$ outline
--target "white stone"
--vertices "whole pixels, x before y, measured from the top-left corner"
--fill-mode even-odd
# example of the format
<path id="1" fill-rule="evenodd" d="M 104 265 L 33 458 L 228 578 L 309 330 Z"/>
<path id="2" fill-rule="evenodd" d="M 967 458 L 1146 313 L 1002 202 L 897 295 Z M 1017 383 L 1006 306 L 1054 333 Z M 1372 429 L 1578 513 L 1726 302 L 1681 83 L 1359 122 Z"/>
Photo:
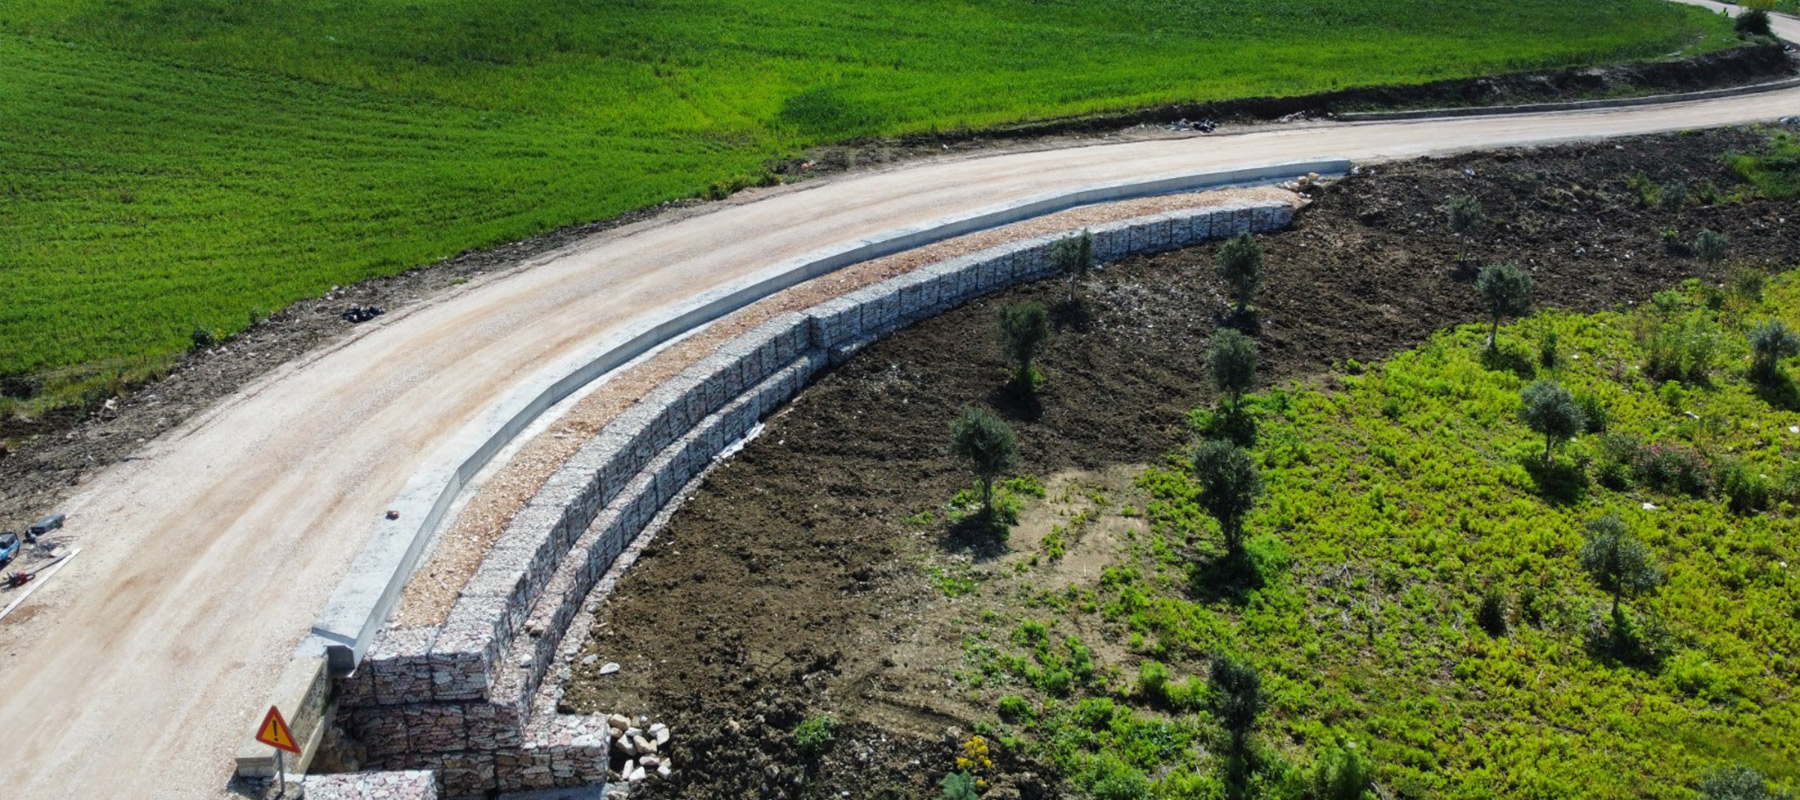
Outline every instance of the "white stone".
<path id="1" fill-rule="evenodd" d="M 609 662 L 601 666 L 599 673 L 601 675 L 608 675 L 616 673 L 620 671 L 621 667 L 618 663 Z"/>
<path id="2" fill-rule="evenodd" d="M 628 775 L 633 771 L 636 766 L 636 761 L 628 759 L 623 766 L 620 772 L 621 775 Z"/>
<path id="3" fill-rule="evenodd" d="M 628 775 L 626 779 L 628 783 L 636 784 L 642 782 L 646 776 L 646 772 L 642 767 L 638 767 Z"/>
<path id="4" fill-rule="evenodd" d="M 657 774 L 662 778 L 666 779 L 670 777 L 672 773 L 672 767 L 667 763 L 662 763 L 657 769 Z"/>
<path id="5" fill-rule="evenodd" d="M 671 732 L 666 726 L 658 729 L 653 729 L 654 742 L 659 745 L 666 744 L 671 738 Z"/>
<path id="6" fill-rule="evenodd" d="M 640 763 L 648 769 L 654 769 L 661 765 L 661 761 L 656 755 L 646 755 L 641 758 Z"/>
<path id="7" fill-rule="evenodd" d="M 597 659 L 597 655 L 590 654 L 584 657 L 580 663 L 584 666 L 588 666 L 593 664 Z"/>
<path id="8" fill-rule="evenodd" d="M 1659 509 L 1656 505 L 1646 501 L 1642 503 L 1642 510 L 1650 511 Z"/>
<path id="9" fill-rule="evenodd" d="M 638 755 L 637 749 L 632 739 L 628 737 L 622 737 L 618 742 L 620 749 L 629 756 L 634 756 Z"/>
<path id="10" fill-rule="evenodd" d="M 630 739 L 638 753 L 653 754 L 657 752 L 657 747 L 656 743 L 641 736 L 635 736 Z"/>
<path id="11" fill-rule="evenodd" d="M 609 716 L 608 723 L 611 727 L 622 730 L 630 727 L 630 721 L 628 717 L 620 714 L 614 714 Z"/>
<path id="12" fill-rule="evenodd" d="M 1793 434 L 1800 434 L 1800 425 L 1792 425 L 1788 427 L 1788 431 Z"/>

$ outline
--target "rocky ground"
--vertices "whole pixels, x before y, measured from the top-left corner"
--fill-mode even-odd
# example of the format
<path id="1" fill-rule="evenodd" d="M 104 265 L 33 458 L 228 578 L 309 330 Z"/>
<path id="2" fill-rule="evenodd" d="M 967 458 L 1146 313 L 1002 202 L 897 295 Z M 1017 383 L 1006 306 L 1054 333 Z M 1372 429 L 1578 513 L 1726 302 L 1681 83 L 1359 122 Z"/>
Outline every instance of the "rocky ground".
<path id="1" fill-rule="evenodd" d="M 1068 290 L 1058 282 L 1020 287 L 899 332 L 817 381 L 734 460 L 714 472 L 601 607 L 587 653 L 564 702 L 577 712 L 647 715 L 680 731 L 665 754 L 684 767 L 643 791 L 650 797 L 918 797 L 930 795 L 985 710 L 971 705 L 950 680 L 963 652 L 946 620 L 964 612 L 944 586 L 944 564 L 991 570 L 1005 555 L 972 551 L 940 512 L 968 477 L 944 450 L 948 420 L 965 404 L 989 404 L 1011 420 L 1022 442 L 1022 472 L 1040 476 L 1094 475 L 1159 459 L 1187 440 L 1186 411 L 1208 401 L 1200 354 L 1229 307 L 1207 246 L 1109 265 L 1083 287 L 1080 309 L 1061 304 Z M 1702 228 L 1725 232 L 1733 244 L 1732 268 L 1783 269 L 1800 253 L 1800 201 L 1697 202 L 1709 185 L 1727 195 L 1741 186 L 1718 156 L 1758 145 L 1762 132 L 1729 130 L 1379 165 L 1328 187 L 1287 232 L 1266 237 L 1267 273 L 1259 302 L 1264 382 L 1306 381 L 1349 359 L 1372 361 L 1419 343 L 1441 328 L 1478 319 L 1471 264 L 1457 263 L 1465 244 L 1473 263 L 1515 262 L 1533 272 L 1539 305 L 1587 312 L 1628 304 L 1691 276 L 1718 281 L 1725 276 L 1695 260 L 1686 246 Z M 1057 328 L 1041 367 L 1048 381 L 1039 401 L 1025 403 L 1000 389 L 1006 371 L 992 330 L 997 307 L 1027 299 L 1056 306 Z M 1058 776 L 1000 753 L 988 797 L 1058 797 Z M 1461 193 L 1480 197 L 1492 221 L 1465 242 L 1445 231 L 1445 200 Z M 796 728 L 826 714 L 837 722 L 830 747 L 803 746 Z M 1685 185 L 1691 198 L 1683 205 L 1644 204 L 1640 186 Z M 598 674 L 600 662 L 620 664 L 617 673 Z"/>

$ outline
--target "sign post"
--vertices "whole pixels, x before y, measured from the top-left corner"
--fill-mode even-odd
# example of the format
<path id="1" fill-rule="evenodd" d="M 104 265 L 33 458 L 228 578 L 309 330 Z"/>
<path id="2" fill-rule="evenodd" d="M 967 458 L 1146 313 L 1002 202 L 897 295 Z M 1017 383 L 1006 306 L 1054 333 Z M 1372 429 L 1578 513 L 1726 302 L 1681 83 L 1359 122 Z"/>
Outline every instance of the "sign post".
<path id="1" fill-rule="evenodd" d="M 276 706 L 271 705 L 255 737 L 256 741 L 273 747 L 276 751 L 276 770 L 279 783 L 279 796 L 285 799 L 285 753 L 291 752 L 297 755 L 301 752 L 288 725 Z"/>

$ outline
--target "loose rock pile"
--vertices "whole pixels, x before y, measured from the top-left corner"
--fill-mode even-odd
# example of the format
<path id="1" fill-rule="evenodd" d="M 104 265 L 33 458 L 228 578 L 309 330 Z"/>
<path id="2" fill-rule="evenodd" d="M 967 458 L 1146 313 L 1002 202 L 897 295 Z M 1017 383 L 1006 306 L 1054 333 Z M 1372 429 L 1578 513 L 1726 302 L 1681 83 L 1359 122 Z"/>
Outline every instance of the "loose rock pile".
<path id="1" fill-rule="evenodd" d="M 612 743 L 610 752 L 625 759 L 622 765 L 614 774 L 616 781 L 623 782 L 623 786 L 610 786 L 606 794 L 607 800 L 617 800 L 629 796 L 631 791 L 651 777 L 666 779 L 672 775 L 673 768 L 666 755 L 667 746 L 671 737 L 671 730 L 662 723 L 650 724 L 647 717 L 639 717 L 635 724 L 631 718 L 620 714 L 613 714 L 608 719 Z"/>

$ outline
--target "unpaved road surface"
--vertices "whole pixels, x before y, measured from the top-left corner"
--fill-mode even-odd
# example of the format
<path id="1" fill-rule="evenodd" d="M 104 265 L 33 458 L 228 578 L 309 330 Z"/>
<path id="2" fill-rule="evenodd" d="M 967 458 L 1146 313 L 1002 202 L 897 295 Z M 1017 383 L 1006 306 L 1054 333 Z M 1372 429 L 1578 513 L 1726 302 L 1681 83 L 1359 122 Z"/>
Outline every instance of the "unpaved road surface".
<path id="1" fill-rule="evenodd" d="M 1622 110 L 1299 128 L 1233 136 L 1098 146 L 915 165 L 875 174 L 848 176 L 680 221 L 609 234 L 525 270 L 472 283 L 462 290 L 371 324 L 357 336 L 278 370 L 92 480 L 64 509 L 85 551 L 0 629 L 0 786 L 7 798 L 212 797 L 225 790 L 234 749 L 250 735 L 265 694 L 393 497 L 451 436 L 517 386 L 592 343 L 768 265 L 844 241 L 1050 191 L 1129 178 L 1330 156 L 1366 161 L 1769 120 L 1800 113 L 1800 89 L 1737 98 Z M 1782 36 L 1800 39 L 1800 22 L 1780 19 Z"/>

